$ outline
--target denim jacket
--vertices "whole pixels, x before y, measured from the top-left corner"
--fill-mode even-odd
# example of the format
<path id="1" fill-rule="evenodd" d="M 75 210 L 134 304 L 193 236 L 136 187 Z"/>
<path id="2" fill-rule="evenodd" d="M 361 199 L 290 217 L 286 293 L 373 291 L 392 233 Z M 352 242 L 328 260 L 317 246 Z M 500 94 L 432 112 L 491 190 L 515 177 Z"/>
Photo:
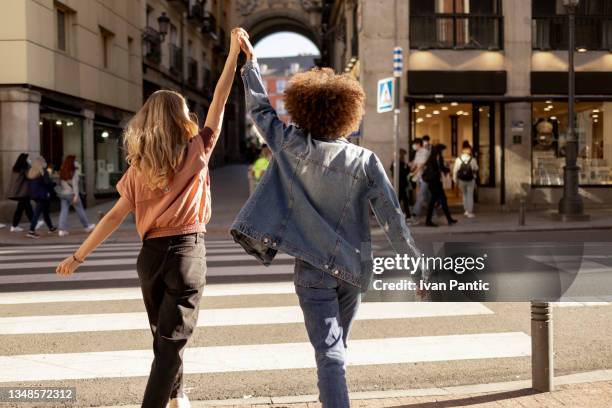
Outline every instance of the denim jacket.
<path id="1" fill-rule="evenodd" d="M 373 152 L 350 143 L 345 139 L 317 140 L 296 125 L 287 125 L 279 119 L 268 98 L 256 61 L 248 61 L 241 71 L 245 89 L 247 109 L 254 123 L 273 153 L 273 159 L 254 192 L 237 216 L 231 228 L 234 240 L 264 264 L 269 266 L 278 251 L 287 253 L 366 291 L 372 278 L 372 254 L 369 211 L 371 207 L 396 252 L 418 257 L 420 253 L 416 247 L 407 226 L 396 195 L 380 161 Z"/>

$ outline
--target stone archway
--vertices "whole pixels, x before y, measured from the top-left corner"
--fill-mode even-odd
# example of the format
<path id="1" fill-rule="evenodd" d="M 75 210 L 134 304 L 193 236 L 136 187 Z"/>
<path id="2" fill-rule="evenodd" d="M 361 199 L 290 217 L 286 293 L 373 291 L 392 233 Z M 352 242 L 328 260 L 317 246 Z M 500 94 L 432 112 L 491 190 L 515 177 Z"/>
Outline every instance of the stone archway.
<path id="1" fill-rule="evenodd" d="M 310 40 L 322 51 L 321 9 L 321 0 L 238 0 L 234 9 L 232 19 L 234 25 L 240 25 L 250 32 L 252 42 L 255 43 L 267 36 L 276 32 L 288 31 L 303 35 Z"/>

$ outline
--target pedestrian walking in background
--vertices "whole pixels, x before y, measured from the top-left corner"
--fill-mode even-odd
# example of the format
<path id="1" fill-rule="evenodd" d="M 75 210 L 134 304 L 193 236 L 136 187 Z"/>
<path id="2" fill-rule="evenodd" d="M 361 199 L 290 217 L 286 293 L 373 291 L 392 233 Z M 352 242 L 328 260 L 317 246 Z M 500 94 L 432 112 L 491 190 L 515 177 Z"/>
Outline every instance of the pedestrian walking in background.
<path id="1" fill-rule="evenodd" d="M 70 206 L 73 206 L 83 227 L 86 232 L 91 232 L 96 224 L 90 224 L 86 214 L 80 197 L 79 184 L 79 165 L 74 155 L 68 155 L 60 168 L 60 182 L 58 194 L 61 206 L 59 218 L 59 236 L 65 236 L 69 234 L 67 227 L 67 219 Z"/>
<path id="2" fill-rule="evenodd" d="M 453 175 L 453 179 L 461 191 L 462 193 L 463 206 L 465 211 L 464 215 L 468 218 L 474 218 L 474 194 L 476 183 L 476 178 L 479 168 L 476 160 L 473 156 L 473 151 L 468 141 L 467 140 L 463 142 L 461 155 L 455 159 L 452 173 Z"/>
<path id="3" fill-rule="evenodd" d="M 415 151 L 415 157 L 413 161 L 410 165 L 412 177 L 417 182 L 417 194 L 416 201 L 413 208 L 413 225 L 417 225 L 419 223 L 423 208 L 430 201 L 430 193 L 427 182 L 424 181 L 422 177 L 423 170 L 430 154 L 429 141 L 429 136 L 425 135 L 423 139 L 419 138 L 414 139 L 412 147 Z M 425 139 L 427 142 L 427 147 L 425 144 Z"/>
<path id="4" fill-rule="evenodd" d="M 349 399 L 346 381 L 346 351 L 349 334 L 364 292 L 368 289 L 372 276 L 372 258 L 369 210 L 371 206 L 396 252 L 412 257 L 420 256 L 409 231 L 396 194 L 379 159 L 371 151 L 350 143 L 346 137 L 358 128 L 363 114 L 365 94 L 358 81 L 348 75 L 337 75 L 330 69 L 316 69 L 294 75 L 285 91 L 285 106 L 295 125 L 285 125 L 271 105 L 250 42 L 243 37 L 243 49 L 247 55 L 247 61 L 241 72 L 244 84 L 247 109 L 272 153 L 273 159 L 264 178 L 237 216 L 231 228 L 234 239 L 249 253 L 266 265 L 271 263 L 279 250 L 295 257 L 294 282 L 309 339 L 314 349 L 317 367 L 319 398 L 324 408 L 349 408 Z"/>
<path id="5" fill-rule="evenodd" d="M 61 262 L 55 271 L 61 275 L 70 275 L 123 221 L 130 212 L 135 212 L 136 227 L 143 244 L 137 263 L 137 270 L 152 334 L 154 357 L 142 404 L 145 408 L 164 408 L 189 407 L 189 401 L 183 390 L 183 351 L 196 326 L 206 271 L 204 233 L 211 214 L 210 181 L 208 163 L 221 131 L 225 105 L 230 93 L 240 51 L 239 36 L 246 35 L 243 29 L 233 29 L 231 35 L 231 43 L 226 63 L 215 89 L 203 129 L 199 132 L 197 122 L 190 114 L 184 97 L 176 92 L 163 90 L 153 93 L 129 123 L 124 135 L 124 145 L 129 168 L 117 185 L 120 198 L 75 253 Z"/>
<path id="6" fill-rule="evenodd" d="M 17 206 L 14 213 L 10 230 L 12 232 L 20 232 L 24 229 L 19 226 L 22 217 L 25 211 L 26 218 L 31 222 L 33 216 L 33 212 L 28 187 L 27 173 L 30 168 L 28 157 L 28 153 L 21 153 L 18 157 L 14 164 L 10 175 L 9 186 L 7 194 L 7 198 L 17 202 Z M 36 226 L 36 229 L 42 225 L 42 221 L 39 221 Z"/>
<path id="7" fill-rule="evenodd" d="M 410 183 L 409 185 L 410 168 L 406 160 L 407 156 L 407 151 L 403 148 L 399 150 L 399 186 L 398 184 L 399 191 L 397 191 L 398 198 L 401 208 L 408 219 L 411 215 L 410 206 L 409 195 Z M 393 162 L 390 168 L 392 176 L 394 174 L 394 164 Z"/>
<path id="8" fill-rule="evenodd" d="M 33 211 L 33 215 L 31 219 L 30 226 L 27 236 L 34 239 L 41 238 L 36 232 L 36 228 L 41 214 L 49 230 L 49 234 L 58 230 L 53 225 L 50 215 L 50 202 L 54 192 L 55 183 L 51 179 L 48 172 L 46 160 L 42 157 L 37 157 L 33 162 L 31 167 L 27 172 L 26 176 L 28 184 L 28 190 L 29 198 L 35 201 L 36 205 Z"/>
<path id="9" fill-rule="evenodd" d="M 265 173 L 265 172 L 269 165 L 272 156 L 269 148 L 264 144 L 262 147 L 259 157 L 255 161 L 252 167 L 252 176 L 256 187 Z"/>
<path id="10" fill-rule="evenodd" d="M 449 226 L 457 222 L 451 216 L 442 182 L 442 175 L 451 172 L 444 164 L 443 152 L 447 146 L 439 144 L 432 147 L 431 153 L 427 161 L 422 175 L 423 179 L 428 185 L 431 195 L 428 206 L 427 211 L 426 225 L 434 227 L 437 226 L 432 220 L 435 203 L 439 202 L 446 217 Z"/>

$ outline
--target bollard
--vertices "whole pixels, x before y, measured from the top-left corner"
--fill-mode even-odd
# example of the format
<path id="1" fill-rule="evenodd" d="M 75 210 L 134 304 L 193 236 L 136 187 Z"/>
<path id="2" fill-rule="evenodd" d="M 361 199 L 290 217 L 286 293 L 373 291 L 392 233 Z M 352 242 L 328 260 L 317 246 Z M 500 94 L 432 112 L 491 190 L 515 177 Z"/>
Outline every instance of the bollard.
<path id="1" fill-rule="evenodd" d="M 532 355 L 532 388 L 541 392 L 548 392 L 553 391 L 554 386 L 553 336 L 552 313 L 552 307 L 550 302 L 531 301 L 531 333 Z"/>
<path id="2" fill-rule="evenodd" d="M 523 197 L 520 201 L 519 206 L 519 226 L 523 226 L 525 225 L 526 211 L 526 201 Z"/>

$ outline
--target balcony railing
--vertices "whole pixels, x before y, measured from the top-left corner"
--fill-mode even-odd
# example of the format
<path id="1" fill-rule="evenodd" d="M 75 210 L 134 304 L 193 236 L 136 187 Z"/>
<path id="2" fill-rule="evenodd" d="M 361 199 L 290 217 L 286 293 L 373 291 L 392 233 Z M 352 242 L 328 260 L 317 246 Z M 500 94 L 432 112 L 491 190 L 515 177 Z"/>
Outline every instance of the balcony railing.
<path id="1" fill-rule="evenodd" d="M 576 16 L 576 46 L 580 48 L 584 48 L 588 50 L 612 50 L 612 16 Z M 542 50 L 567 50 L 568 46 L 568 17 L 565 15 L 555 15 L 557 16 L 541 17 L 534 18 L 532 22 L 532 45 L 533 49 Z"/>
<path id="2" fill-rule="evenodd" d="M 143 49 L 145 60 L 150 63 L 158 66 L 161 61 L 161 38 L 159 32 L 153 28 L 149 27 L 146 27 L 143 34 Z"/>
<path id="3" fill-rule="evenodd" d="M 217 25 L 215 16 L 209 13 L 206 13 L 204 17 L 201 30 L 203 34 L 207 34 L 208 35 L 212 38 L 216 40 L 217 38 Z"/>
<path id="4" fill-rule="evenodd" d="M 182 49 L 178 46 L 174 44 L 170 44 L 169 47 L 170 67 L 170 71 L 176 75 L 182 74 L 183 70 L 183 58 Z"/>
<path id="5" fill-rule="evenodd" d="M 198 83 L 198 62 L 194 59 L 190 57 L 188 58 L 187 73 L 187 82 L 192 86 L 196 87 Z"/>
<path id="6" fill-rule="evenodd" d="M 479 49 L 498 50 L 503 48 L 503 17 L 496 15 L 446 14 L 434 14 L 432 15 L 416 15 L 410 17 L 410 47 L 414 49 Z"/>

